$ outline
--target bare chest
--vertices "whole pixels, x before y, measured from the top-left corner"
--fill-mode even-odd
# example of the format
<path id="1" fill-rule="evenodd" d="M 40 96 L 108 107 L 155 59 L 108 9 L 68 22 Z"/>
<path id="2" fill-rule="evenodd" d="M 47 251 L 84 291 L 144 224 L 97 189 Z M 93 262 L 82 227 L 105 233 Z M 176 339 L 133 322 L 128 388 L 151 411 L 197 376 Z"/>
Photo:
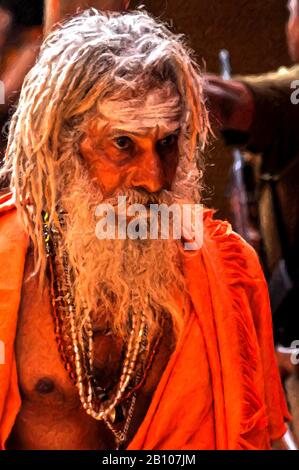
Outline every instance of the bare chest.
<path id="1" fill-rule="evenodd" d="M 25 449 L 110 449 L 114 447 L 114 438 L 104 423 L 95 420 L 86 414 L 81 405 L 77 389 L 75 385 L 68 376 L 58 350 L 50 307 L 50 301 L 48 291 L 44 291 L 43 295 L 39 296 L 36 281 L 33 279 L 24 285 L 20 311 L 16 343 L 16 350 L 19 384 L 22 400 L 22 408 L 17 418 L 9 444 L 12 448 Z M 152 395 L 159 381 L 171 353 L 171 347 L 166 343 L 161 344 L 143 387 L 138 396 L 135 409 L 128 436 L 128 441 L 134 436 L 145 415 L 151 400 Z M 95 339 L 95 363 L 104 385 L 115 378 L 120 363 L 122 346 L 111 337 L 98 335 Z"/>

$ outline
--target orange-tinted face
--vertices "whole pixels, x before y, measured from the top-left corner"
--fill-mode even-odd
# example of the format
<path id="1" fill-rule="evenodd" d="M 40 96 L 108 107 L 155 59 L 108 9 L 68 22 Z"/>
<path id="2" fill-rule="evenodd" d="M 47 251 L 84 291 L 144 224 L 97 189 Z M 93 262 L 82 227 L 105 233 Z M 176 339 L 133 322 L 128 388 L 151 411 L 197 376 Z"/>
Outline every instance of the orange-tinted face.
<path id="1" fill-rule="evenodd" d="M 288 0 L 288 8 L 290 13 L 289 20 L 287 26 L 287 35 L 288 47 L 290 56 L 294 62 L 299 63 L 299 0 Z"/>
<path id="2" fill-rule="evenodd" d="M 106 100 L 101 103 L 99 117 L 92 122 L 80 144 L 80 153 L 87 163 L 91 176 L 96 179 L 104 197 L 110 197 L 119 189 L 143 189 L 151 193 L 158 192 L 163 189 L 171 189 L 172 183 L 175 176 L 179 158 L 178 143 L 180 128 L 181 108 L 179 95 L 173 90 L 170 94 L 162 89 L 148 92 L 145 100 L 141 102 L 136 100 L 120 101 Z"/>

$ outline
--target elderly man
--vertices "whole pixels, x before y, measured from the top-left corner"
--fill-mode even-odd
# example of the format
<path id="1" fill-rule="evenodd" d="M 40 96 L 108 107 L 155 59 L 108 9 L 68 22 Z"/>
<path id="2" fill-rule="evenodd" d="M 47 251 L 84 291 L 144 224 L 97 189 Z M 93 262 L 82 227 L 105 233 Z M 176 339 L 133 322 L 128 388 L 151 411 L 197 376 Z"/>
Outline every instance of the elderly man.
<path id="1" fill-rule="evenodd" d="M 275 362 L 272 340 L 271 319 L 265 282 L 255 253 L 225 222 L 213 220 L 211 211 L 205 209 L 203 216 L 203 245 L 195 251 L 185 250 L 184 238 L 162 237 L 155 239 L 98 239 L 95 234 L 101 202 L 116 207 L 119 196 L 126 196 L 129 203 L 142 205 L 149 211 L 152 203 L 177 204 L 181 209 L 200 202 L 201 155 L 209 128 L 203 97 L 200 72 L 179 37 L 143 12 L 103 14 L 89 9 L 49 35 L 42 48 L 38 61 L 25 80 L 16 112 L 12 120 L 3 176 L 11 178 L 11 193 L 2 198 L 0 225 L 0 338 L 5 346 L 5 364 L 0 366 L 0 444 L 3 449 L 268 449 L 285 434 L 288 415 Z"/>

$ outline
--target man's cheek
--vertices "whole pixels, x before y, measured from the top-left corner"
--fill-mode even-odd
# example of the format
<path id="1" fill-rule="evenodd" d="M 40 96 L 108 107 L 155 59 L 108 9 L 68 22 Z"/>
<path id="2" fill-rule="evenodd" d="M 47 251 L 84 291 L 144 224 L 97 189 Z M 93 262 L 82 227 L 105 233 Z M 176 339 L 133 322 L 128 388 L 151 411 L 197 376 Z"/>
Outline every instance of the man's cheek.
<path id="1" fill-rule="evenodd" d="M 94 171 L 93 170 L 93 175 L 96 179 L 99 185 L 102 192 L 104 198 L 113 196 L 116 191 L 121 188 L 131 188 L 130 179 L 130 172 L 124 170 L 115 166 L 111 167 L 111 165 L 107 166 L 98 165 Z"/>
<path id="2" fill-rule="evenodd" d="M 177 170 L 178 162 L 178 156 L 176 152 L 175 152 L 168 154 L 167 158 L 164 159 L 163 164 L 164 173 L 168 181 L 172 182 L 175 176 Z"/>

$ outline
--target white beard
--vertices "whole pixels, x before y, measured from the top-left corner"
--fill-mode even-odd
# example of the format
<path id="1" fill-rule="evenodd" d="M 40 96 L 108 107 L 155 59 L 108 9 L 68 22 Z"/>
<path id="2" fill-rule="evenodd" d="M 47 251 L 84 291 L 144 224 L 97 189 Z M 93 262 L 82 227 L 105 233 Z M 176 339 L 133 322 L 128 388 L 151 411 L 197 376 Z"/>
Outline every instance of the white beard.
<path id="1" fill-rule="evenodd" d="M 97 205 L 104 202 L 100 191 L 89 179 L 83 167 L 81 174 L 61 198 L 60 204 L 68 212 L 66 229 L 63 237 L 70 264 L 75 274 L 74 293 L 75 297 L 77 326 L 81 329 L 86 318 L 83 312 L 84 302 L 87 308 L 84 312 L 91 312 L 93 321 L 99 329 L 111 329 L 112 333 L 124 339 L 128 336 L 128 317 L 130 309 L 134 309 L 137 313 L 142 311 L 146 315 L 148 327 L 148 339 L 150 340 L 160 332 L 162 316 L 171 320 L 175 337 L 178 338 L 183 328 L 184 311 L 178 308 L 175 298 L 178 292 L 182 300 L 186 297 L 185 282 L 181 267 L 180 240 L 135 240 L 127 239 L 99 240 L 95 235 L 96 223 L 95 210 Z M 144 192 L 130 190 L 121 194 L 126 195 L 130 204 L 143 201 L 145 205 L 151 196 Z M 171 193 L 167 192 L 168 201 Z M 108 202 L 113 204 L 113 199 Z"/>

